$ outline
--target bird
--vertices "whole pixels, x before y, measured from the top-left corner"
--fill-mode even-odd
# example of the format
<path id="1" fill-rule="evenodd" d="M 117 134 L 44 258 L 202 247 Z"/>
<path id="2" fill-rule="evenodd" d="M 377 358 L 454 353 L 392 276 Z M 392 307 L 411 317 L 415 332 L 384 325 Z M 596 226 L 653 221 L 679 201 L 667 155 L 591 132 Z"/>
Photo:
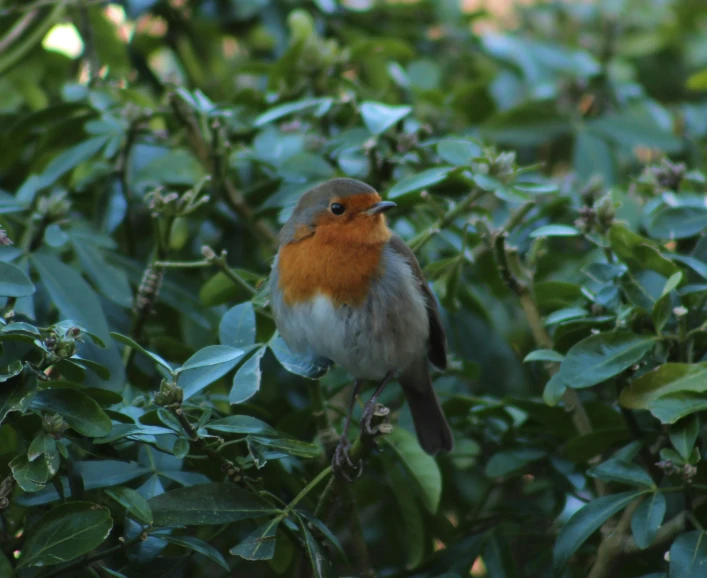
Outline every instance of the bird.
<path id="1" fill-rule="evenodd" d="M 332 465 L 342 470 L 344 462 L 357 469 L 350 459 L 348 433 L 355 401 L 365 380 L 378 381 L 376 390 L 364 406 L 360 427 L 368 434 L 376 433 L 371 424 L 376 401 L 388 383 L 397 377 L 412 415 L 419 445 L 430 455 L 454 449 L 453 435 L 432 385 L 428 362 L 443 371 L 447 366 L 447 344 L 438 306 L 414 254 L 404 241 L 389 228 L 384 214 L 397 204 L 384 200 L 374 188 L 363 182 L 348 178 L 335 178 L 312 188 L 302 195 L 278 236 L 279 245 L 270 276 L 271 308 L 278 332 L 293 352 L 322 358 L 341 367 L 354 377 L 354 386 L 340 440 L 333 454 Z"/>

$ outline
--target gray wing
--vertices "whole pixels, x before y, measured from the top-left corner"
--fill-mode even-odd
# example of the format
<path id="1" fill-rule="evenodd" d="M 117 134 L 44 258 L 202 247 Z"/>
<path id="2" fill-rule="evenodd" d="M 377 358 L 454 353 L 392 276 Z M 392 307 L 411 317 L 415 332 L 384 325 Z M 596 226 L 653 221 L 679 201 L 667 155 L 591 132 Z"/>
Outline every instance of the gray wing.
<path id="1" fill-rule="evenodd" d="M 420 290 L 424 296 L 428 314 L 430 334 L 429 339 L 429 350 L 428 355 L 431 362 L 440 369 L 446 369 L 447 365 L 446 338 L 439 311 L 435 298 L 428 286 L 418 262 L 413 252 L 399 236 L 393 235 L 389 242 L 390 247 L 407 261 L 419 283 Z"/>

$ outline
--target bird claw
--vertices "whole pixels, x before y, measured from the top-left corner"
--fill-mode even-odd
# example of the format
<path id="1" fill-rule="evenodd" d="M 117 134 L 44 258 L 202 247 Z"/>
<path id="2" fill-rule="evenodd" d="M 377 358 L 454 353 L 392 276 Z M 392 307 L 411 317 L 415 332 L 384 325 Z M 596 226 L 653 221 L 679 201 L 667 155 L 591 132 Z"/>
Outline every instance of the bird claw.
<path id="1" fill-rule="evenodd" d="M 375 403 L 375 404 L 370 400 L 365 404 L 361 420 L 361 430 L 363 434 L 371 437 L 376 436 L 381 432 L 380 426 L 390 413 L 390 409 L 381 404 Z M 377 423 L 374 426 L 374 418 Z"/>
<path id="2" fill-rule="evenodd" d="M 342 436 L 335 450 L 332 460 L 332 467 L 335 474 L 350 483 L 354 481 L 353 480 L 346 469 L 349 469 L 355 472 L 355 479 L 361 476 L 363 469 L 362 463 L 360 460 L 358 464 L 354 464 L 349 454 L 351 445 L 348 439 Z"/>

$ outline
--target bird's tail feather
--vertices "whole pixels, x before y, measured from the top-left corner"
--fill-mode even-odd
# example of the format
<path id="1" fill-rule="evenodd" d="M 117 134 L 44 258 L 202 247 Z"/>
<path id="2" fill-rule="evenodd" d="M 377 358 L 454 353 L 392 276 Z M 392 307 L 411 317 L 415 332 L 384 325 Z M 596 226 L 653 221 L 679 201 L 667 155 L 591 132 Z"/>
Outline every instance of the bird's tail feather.
<path id="1" fill-rule="evenodd" d="M 443 412 L 438 398 L 433 388 L 425 367 L 424 377 L 426 384 L 421 383 L 423 376 L 418 374 L 413 383 L 401 377 L 401 383 L 406 399 L 411 411 L 418 439 L 421 446 L 426 453 L 434 455 L 440 451 L 452 451 L 454 444 L 453 434 Z"/>

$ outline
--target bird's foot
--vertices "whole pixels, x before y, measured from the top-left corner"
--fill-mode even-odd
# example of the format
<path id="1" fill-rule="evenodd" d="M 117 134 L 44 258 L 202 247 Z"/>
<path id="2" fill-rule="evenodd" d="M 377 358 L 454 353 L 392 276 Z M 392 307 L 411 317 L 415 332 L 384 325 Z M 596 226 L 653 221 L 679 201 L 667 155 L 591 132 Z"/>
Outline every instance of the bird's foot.
<path id="1" fill-rule="evenodd" d="M 381 404 L 373 402 L 370 400 L 365 404 L 361 420 L 361 431 L 363 435 L 374 437 L 381 433 L 388 433 L 381 431 L 381 425 L 385 424 L 390 413 L 390 409 Z"/>
<path id="2" fill-rule="evenodd" d="M 363 466 L 361 460 L 356 465 L 352 460 L 350 454 L 351 444 L 347 437 L 342 436 L 334 452 L 332 460 L 332 468 L 335 475 L 349 482 L 353 482 L 354 478 L 359 478 L 363 470 Z M 348 472 L 353 472 L 354 476 L 352 479 Z"/>

